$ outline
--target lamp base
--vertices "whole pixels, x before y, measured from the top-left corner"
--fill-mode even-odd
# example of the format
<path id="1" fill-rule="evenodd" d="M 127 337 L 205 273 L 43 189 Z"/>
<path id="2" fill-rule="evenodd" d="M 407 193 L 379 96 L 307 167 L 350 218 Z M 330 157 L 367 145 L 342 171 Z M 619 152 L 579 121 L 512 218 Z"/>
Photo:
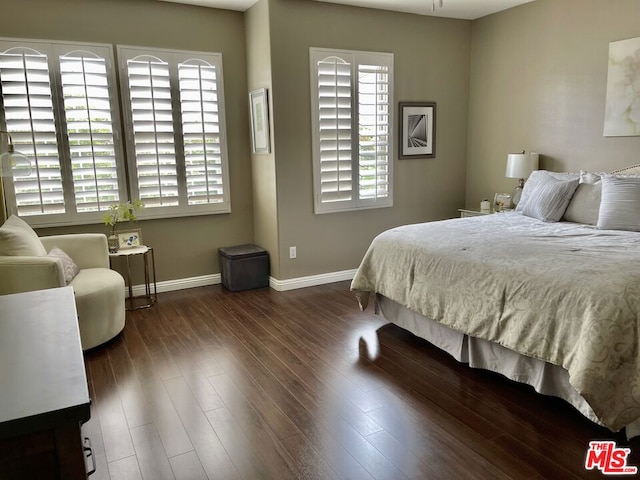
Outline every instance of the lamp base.
<path id="1" fill-rule="evenodd" d="M 512 198 L 512 202 L 515 208 L 516 205 L 517 206 L 521 199 L 522 194 L 524 185 L 524 179 L 520 179 L 518 185 L 515 189 Z"/>

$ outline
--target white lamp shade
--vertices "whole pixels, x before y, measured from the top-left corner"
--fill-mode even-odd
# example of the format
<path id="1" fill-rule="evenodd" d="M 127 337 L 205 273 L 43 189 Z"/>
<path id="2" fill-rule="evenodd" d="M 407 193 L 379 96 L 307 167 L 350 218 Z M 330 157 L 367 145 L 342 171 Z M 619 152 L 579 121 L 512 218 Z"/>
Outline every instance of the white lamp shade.
<path id="1" fill-rule="evenodd" d="M 505 176 L 508 178 L 512 178 L 525 179 L 529 177 L 532 172 L 538 169 L 539 159 L 539 154 L 535 153 L 526 154 L 524 153 L 513 153 L 508 154 L 506 171 Z"/>

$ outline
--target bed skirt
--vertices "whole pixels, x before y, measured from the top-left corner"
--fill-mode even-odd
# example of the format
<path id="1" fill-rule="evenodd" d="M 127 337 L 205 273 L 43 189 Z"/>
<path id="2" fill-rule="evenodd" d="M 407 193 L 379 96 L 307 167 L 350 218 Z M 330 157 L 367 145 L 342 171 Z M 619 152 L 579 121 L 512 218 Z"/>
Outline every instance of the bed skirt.
<path id="1" fill-rule="evenodd" d="M 522 355 L 495 343 L 463 334 L 417 313 L 381 295 L 376 295 L 376 312 L 381 312 L 385 319 L 424 339 L 453 356 L 457 361 L 465 363 L 474 368 L 480 368 L 498 373 L 512 380 L 530 385 L 539 393 L 561 398 L 573 406 L 588 419 L 599 425 L 603 425 L 586 401 L 569 382 L 569 373 L 564 368 L 533 358 Z M 625 427 L 627 439 L 640 435 L 640 418 Z"/>

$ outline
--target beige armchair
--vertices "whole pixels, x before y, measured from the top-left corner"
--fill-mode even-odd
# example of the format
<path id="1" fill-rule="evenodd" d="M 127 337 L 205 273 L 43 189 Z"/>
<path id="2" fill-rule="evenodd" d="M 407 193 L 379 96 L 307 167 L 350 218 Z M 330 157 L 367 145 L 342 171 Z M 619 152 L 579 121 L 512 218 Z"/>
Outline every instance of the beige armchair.
<path id="1" fill-rule="evenodd" d="M 80 271 L 66 284 L 62 260 L 36 252 L 36 255 L 23 255 L 20 251 L 13 250 L 11 255 L 4 255 L 0 247 L 0 295 L 35 290 L 59 287 L 69 285 L 74 288 L 82 346 L 86 350 L 101 344 L 116 336 L 125 327 L 125 287 L 123 278 L 120 274 L 110 269 L 106 236 L 102 234 L 74 234 L 39 237 L 46 253 L 56 246 L 64 251 L 78 267 Z"/>

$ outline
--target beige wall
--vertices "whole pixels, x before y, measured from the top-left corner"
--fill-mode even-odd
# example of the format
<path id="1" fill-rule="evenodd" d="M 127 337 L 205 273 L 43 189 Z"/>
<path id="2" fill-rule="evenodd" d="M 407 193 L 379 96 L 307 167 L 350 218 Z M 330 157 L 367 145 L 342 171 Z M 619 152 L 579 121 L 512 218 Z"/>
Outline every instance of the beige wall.
<path id="1" fill-rule="evenodd" d="M 499 191 L 511 192 L 517 181 L 504 178 L 507 153 L 522 150 L 540 152 L 542 168 L 559 171 L 576 171 L 582 168 L 600 171 L 608 171 L 640 162 L 640 137 L 626 137 L 604 138 L 603 130 L 609 42 L 640 36 L 640 1 L 636 0 L 537 0 L 522 6 L 472 22 L 468 157 L 466 205 L 477 207 L 481 199 Z"/>
<path id="2" fill-rule="evenodd" d="M 278 246 L 278 219 L 276 182 L 275 151 L 272 140 L 271 152 L 267 154 L 252 154 L 253 221 L 254 229 L 254 243 L 266 249 L 270 253 L 271 276 L 279 278 L 280 253 Z M 248 90 L 252 91 L 259 88 L 267 88 L 269 102 L 272 102 L 271 57 L 271 47 L 269 13 L 269 0 L 260 0 L 245 13 L 245 24 L 247 56 Z M 273 132 L 273 115 L 270 115 L 270 131 Z"/>
<path id="3" fill-rule="evenodd" d="M 269 0 L 278 211 L 279 224 L 280 280 L 356 268 L 373 237 L 387 228 L 401 224 L 453 217 L 464 203 L 466 155 L 470 22 L 411 15 L 302 0 Z M 394 144 L 394 207 L 356 212 L 317 215 L 313 214 L 309 47 L 317 47 L 391 52 L 395 54 L 395 82 L 394 101 L 437 101 L 437 158 L 431 159 L 397 160 L 397 143 Z M 289 260 L 289 246 L 297 246 L 297 259 Z"/>
<path id="4" fill-rule="evenodd" d="M 144 242 L 154 247 L 158 280 L 187 278 L 219 272 L 217 247 L 253 242 L 253 212 L 247 90 L 244 20 L 242 13 L 145 0 L 1 0 L 4 21 L 1 36 L 41 39 L 52 39 L 134 45 L 165 48 L 221 52 L 223 57 L 232 210 L 231 214 L 140 221 L 137 226 L 141 228 Z M 107 231 L 103 224 L 79 227 L 42 229 L 38 233 L 45 235 L 66 232 Z"/>

